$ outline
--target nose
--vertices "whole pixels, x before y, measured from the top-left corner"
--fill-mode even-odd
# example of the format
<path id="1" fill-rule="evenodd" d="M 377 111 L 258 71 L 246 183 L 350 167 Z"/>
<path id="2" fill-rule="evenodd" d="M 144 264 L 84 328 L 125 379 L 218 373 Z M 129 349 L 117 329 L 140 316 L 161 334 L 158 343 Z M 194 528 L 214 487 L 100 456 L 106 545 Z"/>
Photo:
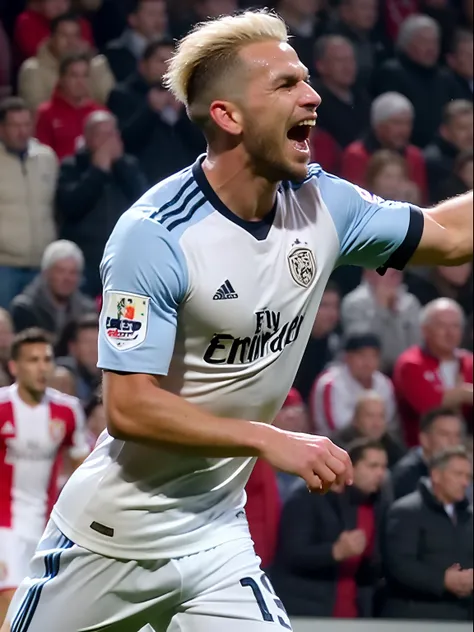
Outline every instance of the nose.
<path id="1" fill-rule="evenodd" d="M 302 97 L 300 105 L 305 108 L 314 112 L 319 106 L 322 100 L 320 96 L 309 83 L 304 83 L 304 93 Z"/>

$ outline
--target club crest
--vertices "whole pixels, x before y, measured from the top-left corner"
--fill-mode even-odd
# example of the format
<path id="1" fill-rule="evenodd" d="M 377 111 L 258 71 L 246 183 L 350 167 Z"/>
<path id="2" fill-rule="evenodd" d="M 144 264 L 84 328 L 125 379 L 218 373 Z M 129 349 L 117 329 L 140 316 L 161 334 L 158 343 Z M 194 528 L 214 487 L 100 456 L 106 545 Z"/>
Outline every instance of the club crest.
<path id="1" fill-rule="evenodd" d="M 125 350 L 134 348 L 140 345 L 145 340 L 148 322 L 149 302 L 149 297 L 127 293 L 123 293 L 108 291 L 105 295 L 105 303 L 101 313 L 102 322 L 108 342 L 114 347 L 121 350 Z"/>
<path id="2" fill-rule="evenodd" d="M 63 440 L 66 433 L 65 424 L 63 420 L 59 419 L 51 419 L 49 423 L 49 432 L 51 437 L 53 441 L 59 443 Z"/>
<path id="3" fill-rule="evenodd" d="M 305 288 L 308 288 L 314 279 L 316 271 L 316 266 L 314 256 L 311 250 L 306 247 L 298 245 L 291 250 L 288 255 L 288 263 L 291 275 L 295 282 L 299 285 Z"/>

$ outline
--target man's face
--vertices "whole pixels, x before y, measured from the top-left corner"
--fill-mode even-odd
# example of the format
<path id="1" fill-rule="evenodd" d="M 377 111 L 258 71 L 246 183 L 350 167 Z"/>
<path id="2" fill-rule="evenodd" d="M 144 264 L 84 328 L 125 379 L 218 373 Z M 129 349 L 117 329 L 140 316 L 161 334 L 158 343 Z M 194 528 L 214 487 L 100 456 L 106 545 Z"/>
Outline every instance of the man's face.
<path id="1" fill-rule="evenodd" d="M 432 28 L 424 28 L 418 30 L 414 35 L 407 49 L 407 55 L 416 63 L 422 66 L 429 67 L 435 66 L 438 60 L 440 53 L 440 39 L 437 31 Z"/>
<path id="2" fill-rule="evenodd" d="M 240 53 L 242 63 L 243 87 L 233 103 L 223 101 L 215 101 L 211 106 L 211 110 L 219 110 L 218 115 L 225 113 L 220 119 L 232 133 L 236 140 L 241 141 L 247 162 L 251 167 L 256 175 L 273 182 L 284 180 L 303 180 L 307 175 L 307 166 L 310 159 L 310 152 L 308 140 L 312 125 L 297 125 L 308 120 L 314 121 L 316 109 L 320 102 L 320 97 L 307 82 L 307 69 L 303 66 L 294 50 L 288 44 L 271 41 L 246 46 Z M 226 104 L 226 109 L 221 108 L 219 104 Z M 227 115 L 232 111 L 232 119 Z"/>
<path id="3" fill-rule="evenodd" d="M 378 7 L 377 0 L 352 0 L 341 7 L 341 16 L 349 25 L 356 29 L 359 29 L 363 31 L 369 31 L 374 28 L 378 18 Z"/>
<path id="4" fill-rule="evenodd" d="M 474 72 L 473 73 L 474 57 L 474 39 L 467 39 L 461 41 L 454 52 L 447 57 L 448 64 L 454 71 L 466 80 L 472 80 Z"/>
<path id="5" fill-rule="evenodd" d="M 460 151 L 473 149 L 474 139 L 474 129 L 472 112 L 453 117 L 449 125 L 443 125 L 444 136 Z"/>
<path id="6" fill-rule="evenodd" d="M 92 327 L 83 329 L 78 332 L 77 340 L 70 345 L 70 352 L 80 365 L 86 368 L 89 373 L 94 374 L 98 372 L 97 366 L 98 358 L 98 329 Z"/>
<path id="7" fill-rule="evenodd" d="M 426 433 L 420 433 L 420 443 L 426 456 L 430 457 L 447 448 L 457 446 L 462 443 L 462 423 L 456 416 L 445 416 L 437 418 Z"/>
<path id="8" fill-rule="evenodd" d="M 371 380 L 375 371 L 379 370 L 380 358 L 380 353 L 376 348 L 368 347 L 346 353 L 346 363 L 351 373 L 355 379 L 364 383 Z"/>
<path id="9" fill-rule="evenodd" d="M 113 139 L 120 143 L 121 143 L 121 138 L 115 120 L 111 118 L 111 119 L 95 123 L 85 134 L 86 143 L 89 150 L 92 153 L 96 152 L 105 143 Z"/>
<path id="10" fill-rule="evenodd" d="M 18 383 L 30 393 L 37 397 L 43 394 L 51 379 L 54 370 L 53 353 L 51 345 L 42 343 L 33 343 L 31 344 L 24 344 L 20 350 L 19 357 L 15 360 L 10 361 L 9 366 L 12 374 Z"/>
<path id="11" fill-rule="evenodd" d="M 461 343 L 463 332 L 463 326 L 461 314 L 456 310 L 448 306 L 447 308 L 439 309 L 432 314 L 429 320 L 423 327 L 423 332 L 426 345 L 430 351 L 435 357 L 452 354 Z"/>
<path id="12" fill-rule="evenodd" d="M 67 98 L 74 102 L 77 102 L 87 98 L 90 96 L 89 82 L 90 76 L 90 67 L 88 63 L 84 61 L 78 61 L 70 65 L 65 74 L 60 80 L 60 86 L 62 91 Z"/>
<path id="13" fill-rule="evenodd" d="M 163 77 L 167 70 L 167 63 L 171 58 L 173 51 L 172 47 L 168 46 L 162 46 L 156 50 L 154 54 L 147 60 L 143 60 L 140 64 L 141 71 L 146 80 L 150 85 L 159 84 L 162 82 Z"/>
<path id="14" fill-rule="evenodd" d="M 57 262 L 48 269 L 45 273 L 48 286 L 53 295 L 59 298 L 64 299 L 69 298 L 78 288 L 81 278 L 81 272 L 77 263 L 73 258 L 67 258 Z"/>
<path id="15" fill-rule="evenodd" d="M 137 12 L 129 16 L 129 23 L 132 29 L 133 29 L 149 40 L 161 37 L 165 34 L 168 28 L 168 20 L 167 16 L 166 5 L 163 0 L 146 0 L 140 4 Z"/>
<path id="16" fill-rule="evenodd" d="M 41 13 L 45 17 L 49 20 L 52 20 L 63 14 L 67 13 L 71 8 L 71 4 L 70 0 L 42 0 L 38 3 L 38 7 Z"/>
<path id="17" fill-rule="evenodd" d="M 323 295 L 319 309 L 313 327 L 313 333 L 318 337 L 322 337 L 334 331 L 340 319 L 340 295 L 335 291 L 327 290 Z"/>
<path id="18" fill-rule="evenodd" d="M 387 456 L 385 451 L 371 448 L 366 450 L 363 457 L 354 467 L 354 486 L 365 494 L 372 494 L 380 490 L 387 474 Z"/>
<path id="19" fill-rule="evenodd" d="M 81 28 L 79 23 L 73 20 L 61 22 L 58 26 L 56 31 L 51 38 L 51 47 L 57 58 L 61 58 L 69 54 L 80 52 L 84 46 L 81 33 Z"/>
<path id="20" fill-rule="evenodd" d="M 0 363 L 6 362 L 10 356 L 10 350 L 14 335 L 11 321 L 9 317 L 5 315 L 0 313 Z"/>
<path id="21" fill-rule="evenodd" d="M 374 130 L 376 136 L 379 141 L 385 148 L 397 150 L 403 149 L 409 144 L 413 127 L 413 118 L 411 114 L 407 112 L 397 114 L 382 122 L 377 125 Z"/>
<path id="22" fill-rule="evenodd" d="M 386 419 L 385 406 L 383 401 L 375 399 L 368 399 L 360 404 L 355 421 L 355 426 L 364 436 L 374 440 L 379 440 L 385 433 L 387 428 L 386 423 Z"/>
<path id="23" fill-rule="evenodd" d="M 341 41 L 332 42 L 327 45 L 324 57 L 317 63 L 317 69 L 323 80 L 328 79 L 334 83 L 344 88 L 351 88 L 355 82 L 357 74 L 357 65 L 353 48 L 350 43 Z"/>
<path id="24" fill-rule="evenodd" d="M 431 472 L 431 476 L 434 486 L 440 493 L 445 501 L 452 503 L 460 502 L 465 499 L 467 491 L 472 479 L 472 465 L 468 460 L 460 457 L 452 457 L 443 469 L 436 469 Z"/>
<path id="25" fill-rule="evenodd" d="M 11 111 L 7 113 L 5 121 L 0 126 L 0 139 L 10 151 L 17 152 L 21 152 L 26 151 L 29 142 L 33 132 L 33 123 L 31 113 L 26 110 Z"/>

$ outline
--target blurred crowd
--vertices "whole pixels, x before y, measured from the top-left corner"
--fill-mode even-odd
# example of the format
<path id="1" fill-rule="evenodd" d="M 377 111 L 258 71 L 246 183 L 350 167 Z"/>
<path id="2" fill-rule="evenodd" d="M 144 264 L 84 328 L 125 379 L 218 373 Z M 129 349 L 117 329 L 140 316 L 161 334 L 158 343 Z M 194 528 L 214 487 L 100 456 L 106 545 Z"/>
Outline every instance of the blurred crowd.
<path id="1" fill-rule="evenodd" d="M 336 269 L 328 285 L 293 387 L 275 423 L 281 428 L 327 435 L 350 452 L 355 468 L 354 486 L 322 496 L 312 495 L 294 478 L 273 472 L 267 464 L 258 461 L 249 483 L 247 513 L 256 549 L 290 615 L 461 620 L 472 620 L 473 567 L 472 474 L 473 337 L 472 324 L 473 277 L 471 263 L 452 268 L 439 267 L 389 271 L 384 275 L 347 266 Z M 81 405 L 87 446 L 92 447 L 105 426 L 96 362 L 101 288 L 98 267 L 105 244 L 119 216 L 153 184 L 193 162 L 205 149 L 204 138 L 188 119 L 184 109 L 163 86 L 162 79 L 176 39 L 199 21 L 263 3 L 231 0 L 0 0 L 0 387 L 0 470 L 12 436 L 2 429 L 1 405 L 8 391 L 48 384 Z M 473 0 L 278 0 L 272 5 L 288 23 L 293 45 L 310 71 L 313 84 L 323 98 L 311 144 L 313 159 L 328 170 L 384 198 L 428 205 L 473 188 Z M 55 361 L 45 361 L 51 345 Z M 44 350 L 32 360 L 35 345 Z M 11 493 L 0 483 L 0 494 Z"/>

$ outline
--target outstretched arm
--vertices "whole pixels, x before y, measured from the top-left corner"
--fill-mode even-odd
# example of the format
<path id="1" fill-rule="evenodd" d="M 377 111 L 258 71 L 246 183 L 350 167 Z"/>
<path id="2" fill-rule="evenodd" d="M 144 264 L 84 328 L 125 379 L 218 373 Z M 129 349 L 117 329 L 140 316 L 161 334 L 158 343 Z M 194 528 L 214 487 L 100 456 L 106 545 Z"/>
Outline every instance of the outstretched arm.
<path id="1" fill-rule="evenodd" d="M 473 254 L 473 195 L 472 191 L 444 202 L 431 209 L 423 210 L 424 220 L 424 226 L 421 241 L 410 263 L 417 265 L 440 265 L 455 266 L 472 260 Z"/>

